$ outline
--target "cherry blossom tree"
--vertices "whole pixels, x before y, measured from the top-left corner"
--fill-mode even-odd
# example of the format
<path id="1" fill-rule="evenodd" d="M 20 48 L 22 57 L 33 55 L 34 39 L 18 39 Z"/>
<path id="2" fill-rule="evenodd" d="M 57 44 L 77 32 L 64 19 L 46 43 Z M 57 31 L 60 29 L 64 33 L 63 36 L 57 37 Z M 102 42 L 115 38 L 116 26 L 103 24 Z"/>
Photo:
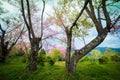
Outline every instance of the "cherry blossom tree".
<path id="1" fill-rule="evenodd" d="M 54 20 L 55 24 L 61 27 L 62 27 L 66 34 L 66 42 L 67 47 L 66 52 L 66 71 L 67 69 L 68 73 L 72 73 L 75 72 L 76 68 L 76 65 L 79 60 L 80 59 L 93 49 L 99 45 L 99 44 L 103 42 L 107 35 L 111 30 L 113 27 L 114 29 L 116 25 L 119 20 L 120 16 L 120 15 L 115 15 L 114 19 L 112 18 L 114 14 L 110 14 L 110 10 L 107 9 L 110 8 L 108 4 L 109 4 L 109 1 L 107 0 L 96 0 L 98 1 L 92 0 L 79 1 L 75 0 L 63 0 L 59 2 L 58 1 L 58 5 L 54 12 L 54 16 L 50 17 Z M 92 27 L 90 26 L 94 26 L 95 27 L 98 34 L 94 39 L 89 42 L 90 43 L 85 44 L 85 46 L 78 50 L 75 50 L 74 54 L 72 55 L 70 54 L 72 47 L 72 40 L 75 34 L 76 37 L 76 35 L 85 37 L 86 34 L 88 34 L 89 30 Z M 91 24 L 92 22 L 93 24 L 93 25 Z M 105 24 L 102 23 L 104 22 Z M 80 9 L 80 13 L 79 11 Z M 115 5 L 116 7 L 116 4 Z M 78 7 L 75 7 L 76 6 Z"/>
<path id="2" fill-rule="evenodd" d="M 13 19 L 9 19 L 9 20 L 4 18 L 4 20 L 3 18 L 0 24 L 0 62 L 4 62 L 6 58 L 10 52 L 11 50 L 17 42 L 18 40 L 24 32 L 24 27 L 21 27 L 23 23 L 18 23 L 16 19 L 15 18 Z"/>
<path id="3" fill-rule="evenodd" d="M 52 23 L 48 18 L 44 18 L 44 14 L 46 2 L 45 0 L 42 0 L 43 5 L 42 6 L 39 10 L 37 7 L 39 6 L 34 3 L 29 3 L 32 2 L 27 0 L 25 1 L 21 0 L 22 14 L 25 24 L 26 24 L 27 32 L 25 35 L 24 40 L 27 36 L 30 42 L 31 53 L 30 56 L 30 60 L 29 64 L 27 68 L 27 71 L 34 71 L 38 68 L 36 67 L 37 63 L 36 64 L 37 59 L 38 51 L 45 46 L 43 45 L 47 43 L 45 42 L 49 42 L 46 40 L 49 39 L 58 34 L 59 34 L 59 32 L 54 30 L 54 29 L 51 28 L 53 27 L 50 27 Z M 40 11 L 41 9 L 41 13 Z"/>

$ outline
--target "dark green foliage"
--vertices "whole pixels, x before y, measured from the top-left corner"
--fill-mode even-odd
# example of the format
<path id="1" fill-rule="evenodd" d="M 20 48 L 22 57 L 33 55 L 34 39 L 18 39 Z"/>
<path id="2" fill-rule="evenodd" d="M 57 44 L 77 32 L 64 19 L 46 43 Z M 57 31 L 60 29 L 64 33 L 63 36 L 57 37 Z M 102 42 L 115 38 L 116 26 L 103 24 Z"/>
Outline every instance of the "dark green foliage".
<path id="1" fill-rule="evenodd" d="M 51 66 L 55 64 L 54 60 L 52 60 L 52 58 L 48 56 L 47 57 L 46 59 L 47 61 Z"/>
<path id="2" fill-rule="evenodd" d="M 85 61 L 89 61 L 90 60 L 88 56 L 84 56 L 80 61 L 82 62 Z"/>
<path id="3" fill-rule="evenodd" d="M 27 57 L 23 56 L 21 62 L 23 63 L 27 63 Z"/>
<path id="4" fill-rule="evenodd" d="M 104 64 L 108 62 L 108 58 L 104 56 L 102 56 L 102 57 L 98 59 L 98 60 L 100 64 Z"/>
<path id="5" fill-rule="evenodd" d="M 63 57 L 62 53 L 59 51 L 61 50 L 55 49 L 52 51 L 53 52 L 48 55 L 49 56 L 53 59 L 51 60 L 54 60 L 54 62 L 61 60 Z"/>
<path id="6" fill-rule="evenodd" d="M 48 62 L 51 66 L 55 64 L 55 63 L 51 58 Z"/>
<path id="7" fill-rule="evenodd" d="M 58 61 L 65 61 L 65 57 L 61 56 L 60 56 Z"/>
<path id="8" fill-rule="evenodd" d="M 44 66 L 44 60 L 45 60 L 44 56 L 40 55 L 42 56 L 38 56 L 37 60 L 38 64 L 41 64 L 39 65 Z"/>
<path id="9" fill-rule="evenodd" d="M 111 57 L 111 61 L 118 62 L 120 62 L 120 57 L 118 55 L 114 55 L 112 56 Z"/>
<path id="10" fill-rule="evenodd" d="M 46 57 L 46 53 L 44 49 L 41 49 L 40 53 L 38 54 L 37 61 L 41 66 L 44 66 L 44 64 Z"/>
<path id="11" fill-rule="evenodd" d="M 24 54 L 24 52 L 21 47 L 15 54 L 17 56 L 23 56 Z"/>
<path id="12" fill-rule="evenodd" d="M 41 49 L 40 53 L 46 55 L 46 53 L 44 49 Z"/>

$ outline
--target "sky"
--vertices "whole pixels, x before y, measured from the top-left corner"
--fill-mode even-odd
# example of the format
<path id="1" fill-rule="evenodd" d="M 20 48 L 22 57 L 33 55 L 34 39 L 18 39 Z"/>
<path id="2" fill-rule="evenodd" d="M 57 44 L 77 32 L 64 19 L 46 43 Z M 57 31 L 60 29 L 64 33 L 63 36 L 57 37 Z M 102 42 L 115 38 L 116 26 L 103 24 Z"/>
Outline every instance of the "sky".
<path id="1" fill-rule="evenodd" d="M 115 34 L 111 34 L 109 33 L 106 38 L 98 47 L 109 47 L 116 48 L 120 48 L 120 38 L 118 38 Z M 55 6 L 57 6 L 56 1 L 57 0 L 48 0 L 45 11 L 45 13 L 50 13 L 48 12 L 52 11 L 52 7 Z M 92 28 L 89 33 L 90 33 L 90 35 L 86 37 L 85 36 L 85 41 L 88 42 L 89 42 L 96 37 L 97 33 L 95 29 L 96 28 Z M 12 15 L 14 12 L 14 7 L 8 4 L 9 3 L 4 3 L 3 6 L 5 9 L 9 10 Z M 78 49 L 84 45 L 81 41 L 81 40 L 76 39 L 76 40 L 75 44 L 77 49 Z M 61 45 L 61 43 L 56 43 L 58 46 L 58 44 Z"/>

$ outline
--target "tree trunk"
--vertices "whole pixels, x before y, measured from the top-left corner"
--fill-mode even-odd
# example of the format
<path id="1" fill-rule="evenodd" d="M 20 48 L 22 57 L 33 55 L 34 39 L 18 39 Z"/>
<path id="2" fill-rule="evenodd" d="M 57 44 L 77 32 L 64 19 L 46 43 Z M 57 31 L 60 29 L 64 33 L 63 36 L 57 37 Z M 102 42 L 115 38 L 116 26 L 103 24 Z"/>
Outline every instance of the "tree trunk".
<path id="1" fill-rule="evenodd" d="M 5 61 L 5 56 L 0 56 L 0 63 L 4 63 Z"/>
<path id="2" fill-rule="evenodd" d="M 71 44 L 72 34 L 67 28 L 66 30 L 67 40 L 67 44 L 66 57 L 66 68 L 69 74 L 71 68 L 70 61 L 71 54 L 70 56 L 71 48 Z"/>
<path id="3" fill-rule="evenodd" d="M 32 38 L 31 41 L 31 50 L 32 52 L 30 56 L 29 61 L 30 61 L 28 67 L 27 66 L 27 71 L 32 71 L 33 73 L 36 69 L 37 71 L 37 58 L 38 52 L 40 48 L 39 47 L 39 43 L 41 39 L 39 38 Z"/>
<path id="4" fill-rule="evenodd" d="M 83 57 L 89 52 L 101 43 L 103 42 L 107 35 L 107 30 L 106 33 L 104 33 L 100 35 L 99 35 L 89 43 L 84 47 L 82 49 L 78 50 L 76 50 L 70 61 L 70 64 L 68 68 L 70 69 L 68 69 L 69 71 L 67 72 L 74 73 L 76 69 L 76 65 L 80 58 L 81 59 Z"/>
<path id="5" fill-rule="evenodd" d="M 76 59 L 72 60 L 70 62 L 70 67 L 69 72 L 72 73 L 76 71 L 76 63 L 77 63 Z"/>
<path id="6" fill-rule="evenodd" d="M 8 54 L 9 54 L 9 50 L 7 48 L 3 47 L 1 51 L 0 62 L 0 63 L 4 63 Z"/>
<path id="7" fill-rule="evenodd" d="M 36 53 L 36 51 L 32 51 L 32 53 L 29 58 L 30 63 L 29 61 L 29 63 L 26 71 L 32 71 L 32 72 L 36 70 L 37 68 L 37 56 L 35 55 Z"/>

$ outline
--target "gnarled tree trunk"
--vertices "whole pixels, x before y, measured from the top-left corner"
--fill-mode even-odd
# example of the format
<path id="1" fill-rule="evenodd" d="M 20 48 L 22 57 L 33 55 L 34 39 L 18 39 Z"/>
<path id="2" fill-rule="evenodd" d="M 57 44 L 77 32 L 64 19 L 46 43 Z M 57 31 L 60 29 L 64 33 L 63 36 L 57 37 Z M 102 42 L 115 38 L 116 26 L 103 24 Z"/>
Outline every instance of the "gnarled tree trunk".
<path id="1" fill-rule="evenodd" d="M 28 66 L 27 71 L 35 71 L 37 68 L 37 56 L 34 54 L 38 53 L 36 51 L 32 51 L 31 56 L 30 54 L 29 62 Z"/>
<path id="2" fill-rule="evenodd" d="M 39 47 L 39 44 L 41 40 L 41 38 L 32 38 L 30 39 L 31 43 L 31 54 L 29 58 L 29 63 L 26 71 L 35 71 L 37 68 L 37 59 L 38 51 L 39 51 L 41 47 Z"/>
<path id="3" fill-rule="evenodd" d="M 80 59 L 93 49 L 101 43 L 102 43 L 104 39 L 105 39 L 107 35 L 107 31 L 104 32 L 106 33 L 104 33 L 100 35 L 99 35 L 89 43 L 84 47 L 82 49 L 78 50 L 76 50 L 70 61 L 70 65 L 69 69 L 70 67 L 69 72 L 71 73 L 75 72 L 76 68 L 76 65 L 79 60 Z"/>
<path id="4" fill-rule="evenodd" d="M 71 49 L 71 45 L 72 33 L 66 28 L 67 41 L 67 45 L 66 56 L 66 68 L 69 73 L 71 68 L 70 69 L 71 64 L 70 66 L 70 60 L 71 54 L 70 56 Z"/>
<path id="5" fill-rule="evenodd" d="M 0 59 L 0 63 L 4 63 L 6 58 L 9 53 L 9 52 L 5 47 L 3 50 L 2 48 Z"/>

